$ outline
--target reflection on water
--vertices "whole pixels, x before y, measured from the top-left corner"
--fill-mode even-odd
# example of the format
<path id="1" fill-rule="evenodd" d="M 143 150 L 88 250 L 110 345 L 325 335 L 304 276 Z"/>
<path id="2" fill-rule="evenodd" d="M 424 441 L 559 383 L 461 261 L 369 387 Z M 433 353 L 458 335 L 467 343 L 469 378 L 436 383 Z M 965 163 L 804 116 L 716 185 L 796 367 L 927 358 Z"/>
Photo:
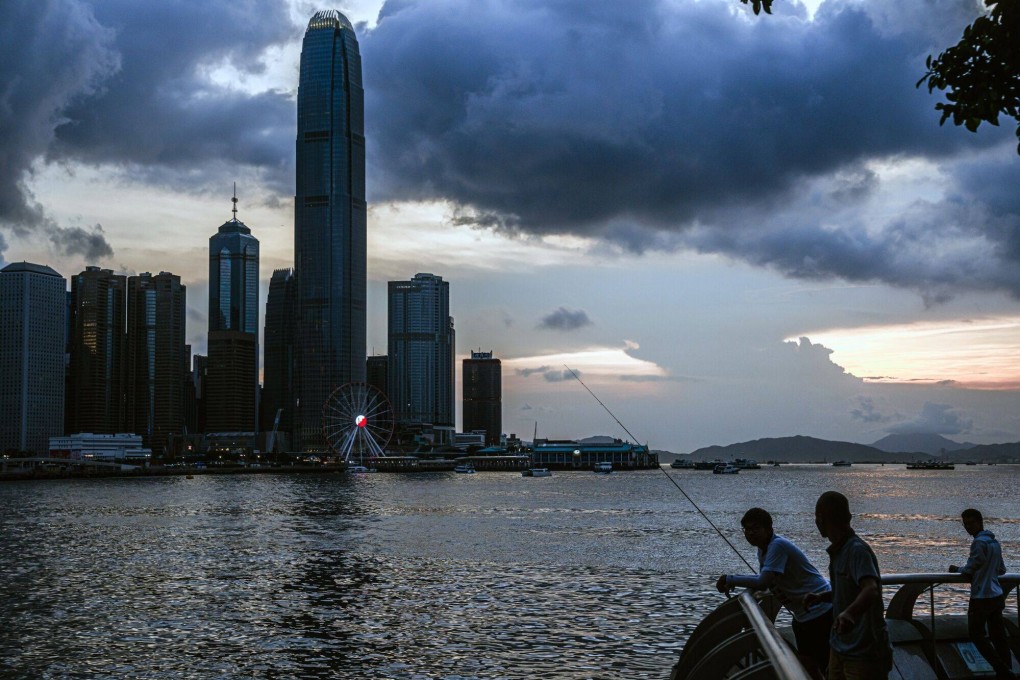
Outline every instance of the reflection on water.
<path id="1" fill-rule="evenodd" d="M 713 584 L 718 573 L 741 571 L 741 563 L 659 471 L 622 474 L 559 473 L 550 478 L 528 479 L 507 473 L 340 476 L 270 476 L 37 482 L 0 484 L 0 675 L 15 677 L 177 677 L 512 678 L 666 678 L 681 645 L 700 618 L 720 601 Z M 669 471 L 751 562 L 755 558 L 739 532 L 739 517 L 753 504 L 772 511 L 778 530 L 798 542 L 822 569 L 828 563 L 812 520 L 814 499 L 830 487 L 850 496 L 857 528 L 877 550 L 884 572 L 937 571 L 965 559 L 969 540 L 956 518 L 965 506 L 982 508 L 1003 545 L 1008 567 L 1019 567 L 1020 509 L 1015 500 L 1016 467 L 976 467 L 941 473 L 880 466 L 788 466 L 725 476 L 689 471 Z M 945 587 L 958 595 L 938 599 L 939 610 L 959 610 L 965 604 L 966 589 Z"/>

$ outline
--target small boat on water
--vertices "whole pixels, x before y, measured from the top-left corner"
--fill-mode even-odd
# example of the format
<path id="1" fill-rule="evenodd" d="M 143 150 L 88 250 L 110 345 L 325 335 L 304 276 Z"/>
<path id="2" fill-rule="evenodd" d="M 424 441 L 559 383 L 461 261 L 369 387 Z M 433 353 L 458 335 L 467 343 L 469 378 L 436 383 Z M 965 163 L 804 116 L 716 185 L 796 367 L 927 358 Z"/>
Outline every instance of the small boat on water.
<path id="1" fill-rule="evenodd" d="M 548 477 L 553 475 L 548 468 L 529 468 L 529 469 L 522 471 L 522 477 Z"/>
<path id="2" fill-rule="evenodd" d="M 458 464 L 454 469 L 454 472 L 460 474 L 475 474 L 476 471 L 474 467 L 470 462 Z"/>
<path id="3" fill-rule="evenodd" d="M 926 461 L 920 461 L 907 464 L 905 469 L 912 470 L 954 470 L 955 466 L 953 463 L 949 462 L 934 460 L 930 460 Z"/>
<path id="4" fill-rule="evenodd" d="M 739 474 L 740 468 L 730 464 L 717 464 L 713 470 L 713 474 Z"/>
<path id="5" fill-rule="evenodd" d="M 593 470 L 596 473 L 602 473 L 607 474 L 613 472 L 613 468 L 612 463 L 603 461 L 604 462 L 599 462 L 594 465 Z"/>
<path id="6" fill-rule="evenodd" d="M 852 462 L 845 460 L 839 460 L 835 461 L 831 464 L 833 467 L 848 467 L 852 466 Z"/>

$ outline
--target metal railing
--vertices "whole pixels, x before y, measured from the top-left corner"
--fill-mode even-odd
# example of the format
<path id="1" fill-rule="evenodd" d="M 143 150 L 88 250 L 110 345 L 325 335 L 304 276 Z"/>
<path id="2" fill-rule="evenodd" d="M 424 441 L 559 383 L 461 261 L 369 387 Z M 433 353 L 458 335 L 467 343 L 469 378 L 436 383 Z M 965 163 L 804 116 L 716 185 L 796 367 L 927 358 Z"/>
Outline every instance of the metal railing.
<path id="1" fill-rule="evenodd" d="M 965 584 L 971 582 L 967 576 L 959 573 L 913 573 L 909 574 L 895 574 L 882 576 L 881 580 L 882 586 L 895 585 L 901 586 L 891 599 L 886 611 L 886 618 L 908 621 L 914 618 L 913 612 L 917 599 L 927 591 L 929 595 L 929 616 L 934 627 L 935 608 L 934 593 L 936 586 L 946 584 Z M 1008 601 L 1011 592 L 1016 590 L 1018 609 L 1017 622 L 1020 626 L 1020 589 L 1016 586 L 1020 585 L 1020 573 L 1007 573 L 998 578 Z"/>
<path id="2" fill-rule="evenodd" d="M 718 680 L 725 677 L 734 680 L 809 680 L 810 676 L 799 661 L 796 653 L 784 639 L 773 623 L 779 606 L 775 598 L 768 594 L 757 599 L 747 590 L 738 596 L 728 599 L 703 619 L 691 634 L 671 674 L 671 680 Z M 925 593 L 929 594 L 928 631 L 921 634 L 927 648 L 925 654 L 933 668 L 937 665 L 935 657 L 936 622 L 934 590 L 941 584 L 968 584 L 968 576 L 956 573 L 914 573 L 885 575 L 881 579 L 882 586 L 899 586 L 886 607 L 886 619 L 921 623 L 913 614 L 916 601 Z M 1008 573 L 998 578 L 1008 599 L 1012 593 L 1016 597 L 1018 606 L 1017 623 L 1020 627 L 1020 573 Z"/>
<path id="3" fill-rule="evenodd" d="M 796 654 L 783 639 L 771 620 L 778 610 L 778 604 L 770 595 L 759 602 L 747 590 L 738 596 L 727 600 L 702 620 L 690 637 L 671 675 L 671 680 L 718 680 L 725 677 L 735 680 L 809 680 L 809 676 L 797 659 Z"/>

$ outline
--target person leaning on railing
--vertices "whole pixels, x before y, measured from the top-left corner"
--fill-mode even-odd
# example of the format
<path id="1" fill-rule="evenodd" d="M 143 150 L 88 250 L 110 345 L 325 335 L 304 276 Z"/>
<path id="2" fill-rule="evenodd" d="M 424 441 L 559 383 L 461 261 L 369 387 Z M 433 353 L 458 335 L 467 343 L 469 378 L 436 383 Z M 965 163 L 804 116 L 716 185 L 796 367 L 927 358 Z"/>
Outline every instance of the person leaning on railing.
<path id="1" fill-rule="evenodd" d="M 999 543 L 993 533 L 984 529 L 983 515 L 977 510 L 970 508 L 961 513 L 962 522 L 965 529 L 973 538 L 967 563 L 962 567 L 949 565 L 949 571 L 964 574 L 970 578 L 971 592 L 968 608 L 968 632 L 975 646 L 994 669 L 997 680 L 1015 678 L 1011 671 L 1012 659 L 1005 631 L 1003 612 L 1005 605 L 1005 595 L 998 578 L 1006 572 Z"/>
<path id="2" fill-rule="evenodd" d="M 798 547 L 788 539 L 774 532 L 772 516 L 765 510 L 760 508 L 750 508 L 741 519 L 745 539 L 756 548 L 760 570 L 758 575 L 721 575 L 715 586 L 722 593 L 736 586 L 756 590 L 770 589 L 781 603 L 791 612 L 798 654 L 816 668 L 808 668 L 817 678 L 825 674 L 829 656 L 829 630 L 832 625 L 832 606 L 826 602 L 820 602 L 811 607 L 805 607 L 804 598 L 809 594 L 829 591 L 829 584 Z"/>

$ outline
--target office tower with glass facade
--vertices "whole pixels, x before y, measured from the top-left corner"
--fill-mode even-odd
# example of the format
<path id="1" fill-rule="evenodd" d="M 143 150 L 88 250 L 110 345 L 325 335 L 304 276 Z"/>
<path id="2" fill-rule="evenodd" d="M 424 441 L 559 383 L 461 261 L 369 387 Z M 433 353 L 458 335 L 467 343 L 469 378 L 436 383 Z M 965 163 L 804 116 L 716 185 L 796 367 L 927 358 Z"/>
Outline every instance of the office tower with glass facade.
<path id="1" fill-rule="evenodd" d="M 191 370 L 186 383 L 190 381 L 189 391 L 194 395 L 193 413 L 187 413 L 186 423 L 189 433 L 202 433 L 206 432 L 205 421 L 206 416 L 205 409 L 205 386 L 208 369 L 208 356 L 195 354 L 191 360 Z"/>
<path id="2" fill-rule="evenodd" d="M 452 427 L 455 419 L 455 343 L 454 322 L 449 313 L 449 284 L 440 277 L 427 273 L 419 273 L 409 281 L 389 281 L 388 289 L 388 395 L 396 422 L 404 425 L 423 424 Z"/>
<path id="3" fill-rule="evenodd" d="M 293 269 L 276 269 L 271 276 L 266 304 L 263 356 L 263 386 L 261 415 L 262 431 L 271 431 L 275 423 L 278 431 L 290 435 L 294 420 L 294 393 L 293 378 L 294 362 L 295 290 Z M 280 413 L 280 421 L 276 424 L 276 414 Z"/>
<path id="4" fill-rule="evenodd" d="M 232 219 L 223 224 L 209 240 L 209 285 L 208 368 L 205 387 L 206 429 L 210 432 L 257 432 L 259 296 L 259 243 L 246 225 L 237 219 L 237 199 L 235 195 Z"/>
<path id="5" fill-rule="evenodd" d="M 367 357 L 366 374 L 366 382 L 371 386 L 376 388 L 385 396 L 388 390 L 387 380 L 388 366 L 388 357 L 385 355 L 376 355 Z"/>
<path id="6" fill-rule="evenodd" d="M 142 436 L 146 447 L 151 448 L 155 455 L 166 453 L 170 435 L 182 433 L 185 416 L 185 382 L 189 370 L 185 339 L 186 289 L 179 276 L 166 272 L 155 275 L 148 272 L 128 277 L 127 316 L 127 386 L 127 430 Z"/>
<path id="7" fill-rule="evenodd" d="M 66 420 L 68 433 L 116 434 L 125 431 L 126 387 L 126 303 L 127 289 L 126 276 L 95 266 L 88 266 L 85 270 L 71 278 L 70 363 Z"/>
<path id="8" fill-rule="evenodd" d="M 49 448 L 49 438 L 63 435 L 64 429 L 66 318 L 66 280 L 49 266 L 22 262 L 9 264 L 0 271 L 0 453 L 47 455 Z"/>
<path id="9" fill-rule="evenodd" d="M 321 433 L 321 407 L 334 389 L 350 381 L 365 381 L 366 359 L 366 234 L 364 99 L 358 42 L 349 19 L 332 10 L 317 12 L 309 22 L 302 44 L 297 111 L 295 220 L 295 251 L 297 323 L 295 329 L 296 449 L 317 451 L 325 446 Z"/>
<path id="10" fill-rule="evenodd" d="M 502 432 L 501 380 L 501 361 L 493 357 L 493 352 L 471 352 L 470 359 L 464 359 L 462 363 L 462 428 L 465 433 L 482 430 L 486 431 L 486 445 L 499 445 Z"/>

